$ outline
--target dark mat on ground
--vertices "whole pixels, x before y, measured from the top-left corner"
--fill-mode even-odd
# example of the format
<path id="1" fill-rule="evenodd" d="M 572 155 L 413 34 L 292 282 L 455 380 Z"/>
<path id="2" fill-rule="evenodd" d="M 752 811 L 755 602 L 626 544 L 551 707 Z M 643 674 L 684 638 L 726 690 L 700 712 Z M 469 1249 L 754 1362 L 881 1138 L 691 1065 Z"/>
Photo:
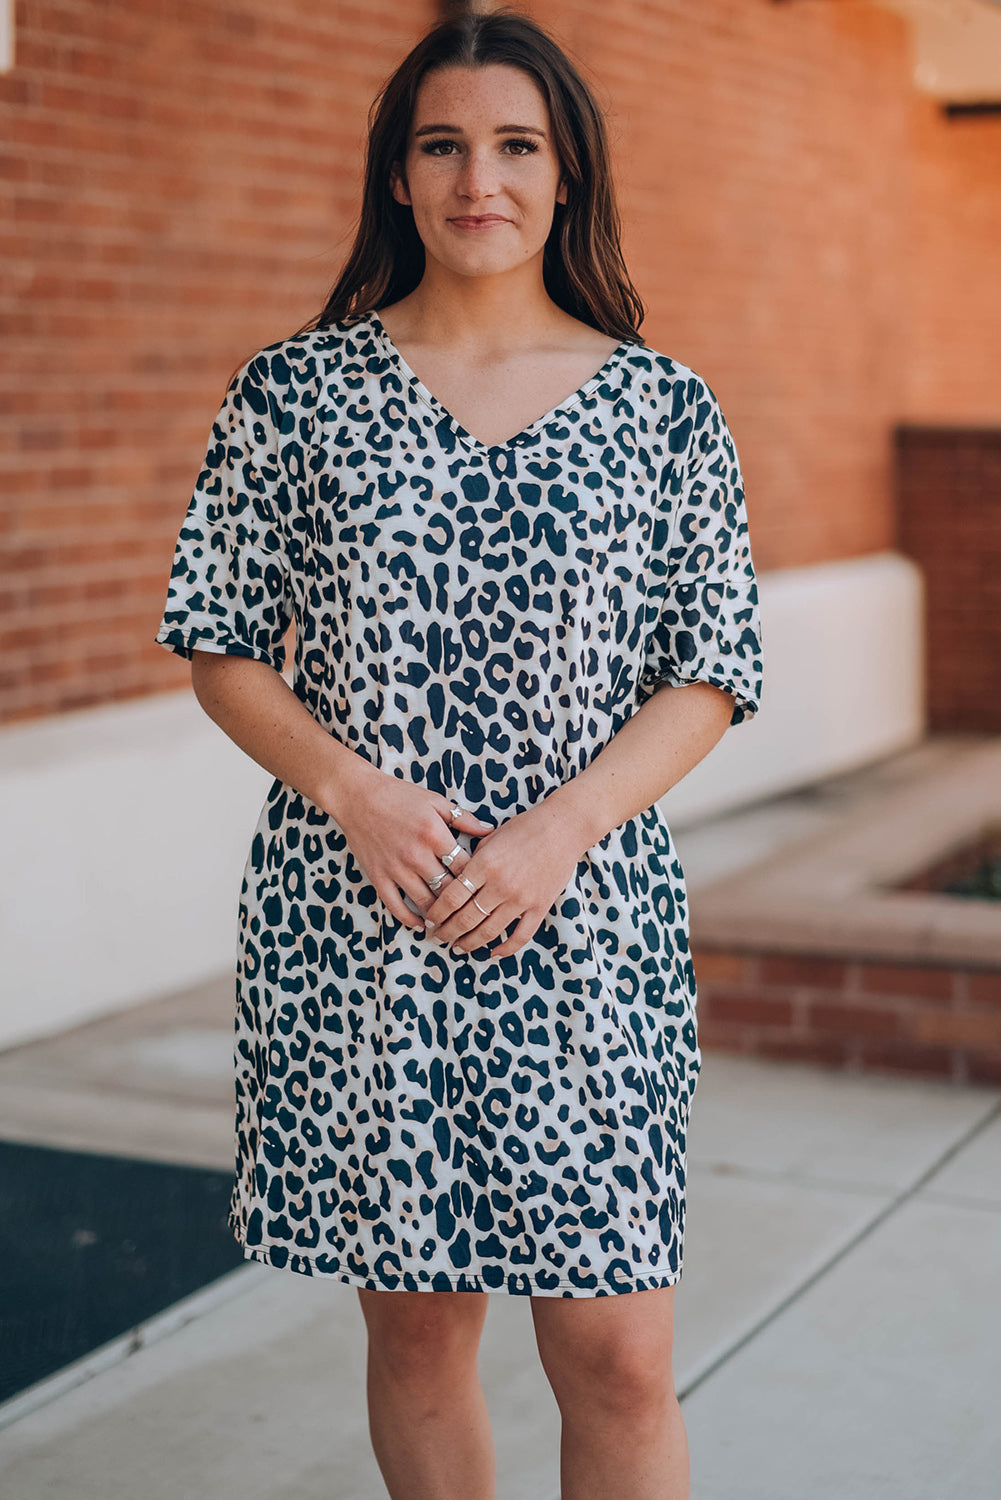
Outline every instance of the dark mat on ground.
<path id="1" fill-rule="evenodd" d="M 0 1141 L 0 1402 L 69 1364 L 246 1261 L 226 1222 L 233 1173 Z"/>

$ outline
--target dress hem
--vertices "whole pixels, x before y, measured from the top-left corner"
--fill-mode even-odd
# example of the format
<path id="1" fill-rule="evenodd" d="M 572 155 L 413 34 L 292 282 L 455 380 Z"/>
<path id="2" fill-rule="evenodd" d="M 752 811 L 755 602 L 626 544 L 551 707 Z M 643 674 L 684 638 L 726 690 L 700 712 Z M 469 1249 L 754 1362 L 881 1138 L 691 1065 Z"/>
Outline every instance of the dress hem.
<path id="1" fill-rule="evenodd" d="M 426 1273 L 435 1282 L 447 1281 L 451 1290 L 526 1296 L 594 1298 L 646 1290 L 654 1290 L 677 1284 L 681 1280 L 682 1270 L 680 1266 L 677 1271 L 635 1278 L 644 1285 L 621 1282 L 589 1288 L 571 1281 L 559 1281 L 543 1287 L 513 1288 L 508 1284 L 512 1278 L 521 1279 L 518 1272 L 505 1276 L 505 1285 L 482 1285 L 482 1277 L 472 1271 L 459 1275 L 439 1271 Z M 249 1245 L 236 1236 L 245 1258 L 269 1265 L 273 1268 L 287 1270 L 319 1279 L 337 1280 L 343 1283 L 372 1290 L 420 1291 L 431 1292 L 445 1290 L 442 1286 L 426 1284 L 406 1285 L 407 1278 L 414 1279 L 413 1273 L 400 1272 L 391 1278 L 393 1285 L 384 1279 L 343 1270 L 318 1270 L 312 1258 L 285 1246 Z M 308 1270 L 292 1265 L 293 1261 L 305 1262 Z M 481 1283 L 475 1286 L 461 1285 L 469 1282 Z"/>

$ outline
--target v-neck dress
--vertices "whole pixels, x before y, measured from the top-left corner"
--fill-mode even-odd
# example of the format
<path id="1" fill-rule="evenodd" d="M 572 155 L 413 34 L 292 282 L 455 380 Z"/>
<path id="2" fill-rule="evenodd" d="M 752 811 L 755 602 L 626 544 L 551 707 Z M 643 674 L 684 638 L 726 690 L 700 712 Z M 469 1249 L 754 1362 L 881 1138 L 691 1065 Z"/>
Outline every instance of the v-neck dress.
<path id="1" fill-rule="evenodd" d="M 738 456 L 717 398 L 698 373 L 639 342 L 623 342 L 581 388 L 508 441 L 486 446 L 464 430 L 406 365 L 375 312 L 270 344 L 242 366 L 223 400 L 178 540 L 158 642 L 186 659 L 194 650 L 238 654 L 283 670 L 285 631 L 295 622 L 294 693 L 328 732 L 381 770 L 458 801 L 495 826 L 529 809 L 585 769 L 659 686 L 707 682 L 732 695 L 732 726 L 756 713 L 761 691 L 761 630 Z M 615 827 L 588 850 L 533 937 L 511 956 L 458 952 L 408 929 L 385 909 L 331 814 L 276 778 L 249 838 L 239 913 L 235 1014 L 236 1172 L 229 1223 L 249 1259 L 366 1288 L 591 1297 L 669 1286 L 682 1276 L 688 1119 L 701 1062 L 684 872 L 659 804 Z"/>

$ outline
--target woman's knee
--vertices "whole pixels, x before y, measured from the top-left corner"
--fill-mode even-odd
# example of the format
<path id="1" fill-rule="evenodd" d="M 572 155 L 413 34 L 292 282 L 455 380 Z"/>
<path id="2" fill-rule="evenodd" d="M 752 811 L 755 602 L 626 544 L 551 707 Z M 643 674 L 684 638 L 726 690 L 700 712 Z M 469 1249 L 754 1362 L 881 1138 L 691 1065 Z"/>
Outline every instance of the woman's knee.
<path id="1" fill-rule="evenodd" d="M 486 1295 L 471 1293 L 432 1293 L 358 1290 L 368 1332 L 370 1355 L 395 1376 L 406 1381 L 427 1380 L 457 1364 L 475 1362 L 486 1311 Z"/>
<path id="2" fill-rule="evenodd" d="M 637 1344 L 625 1343 L 603 1344 L 597 1349 L 569 1355 L 563 1351 L 542 1361 L 557 1401 L 636 1413 L 644 1409 L 658 1409 L 674 1395 L 670 1350 L 642 1341 Z"/>
<path id="3" fill-rule="evenodd" d="M 641 1319 L 624 1318 L 617 1320 L 568 1320 L 537 1328 L 540 1359 L 558 1402 L 624 1410 L 635 1413 L 644 1409 L 659 1410 L 665 1401 L 674 1398 L 672 1363 L 672 1329 L 670 1319 L 655 1318 L 646 1323 Z"/>

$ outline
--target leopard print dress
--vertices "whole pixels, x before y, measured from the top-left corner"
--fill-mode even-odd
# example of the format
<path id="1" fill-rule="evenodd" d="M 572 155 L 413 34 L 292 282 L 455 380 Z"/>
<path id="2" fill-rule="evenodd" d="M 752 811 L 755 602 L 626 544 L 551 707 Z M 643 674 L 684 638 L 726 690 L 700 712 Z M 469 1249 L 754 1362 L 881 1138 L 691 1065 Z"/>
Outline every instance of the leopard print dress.
<path id="1" fill-rule="evenodd" d="M 510 440 L 490 447 L 468 434 L 406 365 L 375 312 L 269 345 L 241 367 L 222 403 L 178 540 L 158 642 L 186 659 L 194 649 L 247 656 L 283 670 L 285 631 L 295 622 L 294 692 L 326 730 L 387 773 L 456 799 L 494 826 L 531 807 L 586 767 L 658 685 L 707 681 L 733 694 L 733 726 L 757 712 L 761 687 L 761 632 L 738 456 L 716 397 L 699 374 L 637 341 L 622 342 L 590 381 Z M 240 903 L 235 1026 L 236 1171 L 229 1222 L 248 1259 L 365 1288 L 590 1298 L 675 1284 L 683 1271 L 686 1127 L 701 1061 L 684 873 L 659 804 L 624 822 L 591 847 L 532 939 L 510 956 L 455 952 L 408 929 L 385 909 L 332 816 L 276 778 L 251 836 Z"/>

